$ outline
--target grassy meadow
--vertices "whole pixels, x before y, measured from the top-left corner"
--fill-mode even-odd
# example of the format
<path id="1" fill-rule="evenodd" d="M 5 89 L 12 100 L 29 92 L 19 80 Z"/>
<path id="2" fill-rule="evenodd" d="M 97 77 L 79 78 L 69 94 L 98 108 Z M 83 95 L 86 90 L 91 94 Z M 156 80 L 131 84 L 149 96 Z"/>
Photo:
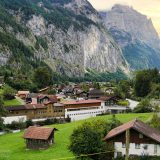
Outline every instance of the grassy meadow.
<path id="1" fill-rule="evenodd" d="M 111 119 L 111 115 L 106 115 L 108 116 L 101 116 L 94 118 L 89 119 L 70 123 L 62 124 L 52 125 L 49 127 L 54 127 L 58 129 L 58 130 L 55 134 L 55 144 L 50 147 L 50 148 L 46 150 L 38 151 L 26 150 L 25 146 L 25 142 L 22 137 L 23 133 L 24 132 L 17 133 L 13 133 L 0 136 L 0 160 L 50 160 L 75 159 L 73 158 L 68 158 L 66 157 L 71 157 L 74 155 L 68 150 L 68 146 L 70 142 L 69 138 L 75 128 L 80 125 L 84 122 L 88 121 L 92 121 L 100 119 L 108 121 L 112 120 Z M 152 118 L 152 113 L 146 113 L 142 114 L 120 114 L 115 116 L 120 120 L 120 121 L 124 123 L 134 119 L 137 118 L 145 122 L 146 122 Z"/>
<path id="2" fill-rule="evenodd" d="M 20 103 L 17 99 L 14 99 L 10 100 L 4 100 L 4 106 L 8 106 L 21 105 L 21 101 Z M 4 95 L 3 94 L 3 89 L 0 89 L 0 96 Z"/>

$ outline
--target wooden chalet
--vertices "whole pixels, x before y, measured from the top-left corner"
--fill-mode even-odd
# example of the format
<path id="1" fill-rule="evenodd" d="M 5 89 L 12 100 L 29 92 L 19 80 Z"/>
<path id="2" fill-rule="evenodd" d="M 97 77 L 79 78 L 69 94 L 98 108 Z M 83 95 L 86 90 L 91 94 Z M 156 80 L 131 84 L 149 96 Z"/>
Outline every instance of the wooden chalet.
<path id="1" fill-rule="evenodd" d="M 99 89 L 93 89 L 89 91 L 88 96 L 89 99 L 96 99 L 101 97 L 104 96 L 104 92 Z"/>
<path id="2" fill-rule="evenodd" d="M 23 105 L 11 106 L 7 106 L 6 109 L 8 112 L 7 111 L 7 116 L 27 116 L 27 119 L 35 119 L 52 118 L 64 118 L 65 116 L 65 109 L 63 104 L 61 103 L 57 103 L 57 101 L 47 101 L 46 103 L 42 104 L 29 104 Z"/>
<path id="3" fill-rule="evenodd" d="M 119 100 L 119 97 L 114 96 L 110 97 L 112 96 L 103 96 L 97 99 L 100 100 L 101 100 L 105 102 L 105 106 L 109 106 L 116 105 Z"/>
<path id="4" fill-rule="evenodd" d="M 104 139 L 108 144 L 112 143 L 114 146 L 115 154 L 114 152 L 115 157 L 124 156 L 126 155 L 126 151 L 129 149 L 128 153 L 129 153 L 130 156 L 145 156 L 143 155 L 150 156 L 160 156 L 160 132 L 157 130 L 149 126 L 141 121 L 136 119 L 136 120 L 131 121 L 120 126 L 116 128 L 115 128 L 108 133 Z M 128 148 L 127 146 L 128 144 Z"/>
<path id="5" fill-rule="evenodd" d="M 26 99 L 28 96 L 30 92 L 28 91 L 18 91 L 17 96 L 21 98 L 22 99 Z"/>
<path id="6" fill-rule="evenodd" d="M 46 128 L 42 127 L 30 126 L 25 132 L 23 137 L 26 141 L 26 147 L 29 149 L 36 149 L 34 150 L 46 149 L 54 143 L 54 133 L 55 129 L 53 128 Z"/>

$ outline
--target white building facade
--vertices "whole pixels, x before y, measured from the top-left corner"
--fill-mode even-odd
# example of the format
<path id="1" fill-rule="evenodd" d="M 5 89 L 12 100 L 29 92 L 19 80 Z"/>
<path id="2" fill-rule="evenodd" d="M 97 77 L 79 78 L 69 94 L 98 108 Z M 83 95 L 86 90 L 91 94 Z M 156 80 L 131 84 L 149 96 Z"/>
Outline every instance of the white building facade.
<path id="1" fill-rule="evenodd" d="M 71 119 L 71 121 L 73 121 L 85 119 L 93 117 L 97 117 L 95 116 L 102 114 L 106 112 L 105 108 L 104 103 L 101 102 L 103 101 L 97 100 L 81 100 L 72 102 L 65 103 L 69 106 L 65 107 L 65 118 L 70 117 Z"/>
<path id="2" fill-rule="evenodd" d="M 129 155 L 144 156 L 144 155 L 147 156 L 160 156 L 160 144 L 143 144 L 145 143 L 138 144 L 134 143 L 130 143 L 129 148 Z M 125 144 L 124 144 L 121 142 L 115 142 L 114 145 L 115 152 L 114 154 L 115 158 L 121 156 L 125 156 L 126 152 L 126 148 Z"/>

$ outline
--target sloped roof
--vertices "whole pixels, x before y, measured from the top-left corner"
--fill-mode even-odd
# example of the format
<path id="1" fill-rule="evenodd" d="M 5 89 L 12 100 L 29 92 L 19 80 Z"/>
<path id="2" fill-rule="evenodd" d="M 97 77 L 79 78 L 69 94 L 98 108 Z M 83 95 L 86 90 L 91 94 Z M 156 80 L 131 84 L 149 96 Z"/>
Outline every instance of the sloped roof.
<path id="1" fill-rule="evenodd" d="M 54 128 L 46 128 L 42 127 L 30 126 L 25 132 L 23 136 L 24 139 L 34 139 L 43 140 L 47 140 L 51 134 L 54 130 Z"/>
<path id="2" fill-rule="evenodd" d="M 87 104 L 96 103 L 100 103 L 103 101 L 99 100 L 93 100 L 95 99 L 91 100 L 93 99 L 89 100 L 79 100 L 75 101 L 77 100 L 71 101 L 66 101 L 62 103 L 66 105 L 70 105 L 83 104 Z"/>
<path id="3" fill-rule="evenodd" d="M 100 95 L 104 95 L 104 92 L 99 89 L 94 89 L 89 91 L 89 95 L 98 95 L 96 94 Z"/>
<path id="4" fill-rule="evenodd" d="M 28 91 L 18 91 L 18 95 L 19 95 L 26 94 L 24 95 L 31 93 Z"/>
<path id="5" fill-rule="evenodd" d="M 29 110 L 38 109 L 42 109 L 46 108 L 46 106 L 42 104 L 25 104 L 27 105 L 22 105 L 12 106 L 8 106 L 7 105 L 6 110 L 11 111 L 25 110 Z"/>
<path id="6" fill-rule="evenodd" d="M 111 99 L 113 97 L 104 96 L 100 96 L 102 97 L 98 98 L 98 100 L 106 101 Z"/>
<path id="7" fill-rule="evenodd" d="M 108 133 L 104 139 L 104 140 L 108 140 L 124 132 L 128 129 L 133 129 L 148 137 L 157 142 L 160 143 L 160 132 L 144 123 L 141 121 L 136 119 L 136 120 L 131 121 L 120 126 L 116 128 L 115 128 Z"/>
<path id="8" fill-rule="evenodd" d="M 118 101 L 118 98 L 115 96 L 100 96 L 102 97 L 98 98 L 98 100 L 106 101 L 109 100 L 113 100 Z"/>

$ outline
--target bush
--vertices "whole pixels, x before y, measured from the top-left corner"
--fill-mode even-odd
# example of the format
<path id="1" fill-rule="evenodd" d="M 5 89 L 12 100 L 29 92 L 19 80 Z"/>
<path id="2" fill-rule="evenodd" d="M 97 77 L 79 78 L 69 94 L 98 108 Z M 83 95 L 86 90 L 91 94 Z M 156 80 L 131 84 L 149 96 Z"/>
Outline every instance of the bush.
<path id="1" fill-rule="evenodd" d="M 33 120 L 28 120 L 27 119 L 26 124 L 27 129 L 29 126 L 33 126 L 35 124 L 31 121 Z"/>
<path id="2" fill-rule="evenodd" d="M 136 113 L 146 113 L 154 111 L 153 110 L 153 108 L 151 104 L 150 105 L 150 100 L 146 99 L 143 99 L 138 105 L 136 108 L 134 108 L 133 112 Z"/>
<path id="3" fill-rule="evenodd" d="M 6 128 L 13 130 L 24 129 L 26 128 L 26 123 L 22 122 L 18 122 L 14 121 L 10 124 L 8 124 L 7 123 Z"/>
<path id="4" fill-rule="evenodd" d="M 15 94 L 16 92 L 13 88 L 9 86 L 5 86 L 4 89 L 3 93 L 4 99 L 11 100 L 15 98 Z"/>
<path id="5" fill-rule="evenodd" d="M 111 145 L 107 145 L 105 144 L 107 143 L 102 140 L 104 137 L 108 132 L 114 125 L 113 124 L 111 125 L 105 121 L 101 120 L 97 120 L 97 121 L 90 122 L 86 122 L 84 123 L 76 129 L 73 132 L 70 138 L 70 143 L 71 141 L 69 148 L 75 155 L 79 156 L 83 155 L 96 153 L 109 151 L 108 153 L 100 154 L 92 156 L 90 156 L 87 158 L 94 159 L 111 159 L 113 152 L 113 146 Z M 116 122 L 115 120 L 113 123 Z M 80 158 L 83 159 L 83 158 L 84 157 Z"/>
<path id="6" fill-rule="evenodd" d="M 118 101 L 117 105 L 124 106 L 129 106 L 129 102 L 126 100 L 121 100 L 119 101 Z"/>

